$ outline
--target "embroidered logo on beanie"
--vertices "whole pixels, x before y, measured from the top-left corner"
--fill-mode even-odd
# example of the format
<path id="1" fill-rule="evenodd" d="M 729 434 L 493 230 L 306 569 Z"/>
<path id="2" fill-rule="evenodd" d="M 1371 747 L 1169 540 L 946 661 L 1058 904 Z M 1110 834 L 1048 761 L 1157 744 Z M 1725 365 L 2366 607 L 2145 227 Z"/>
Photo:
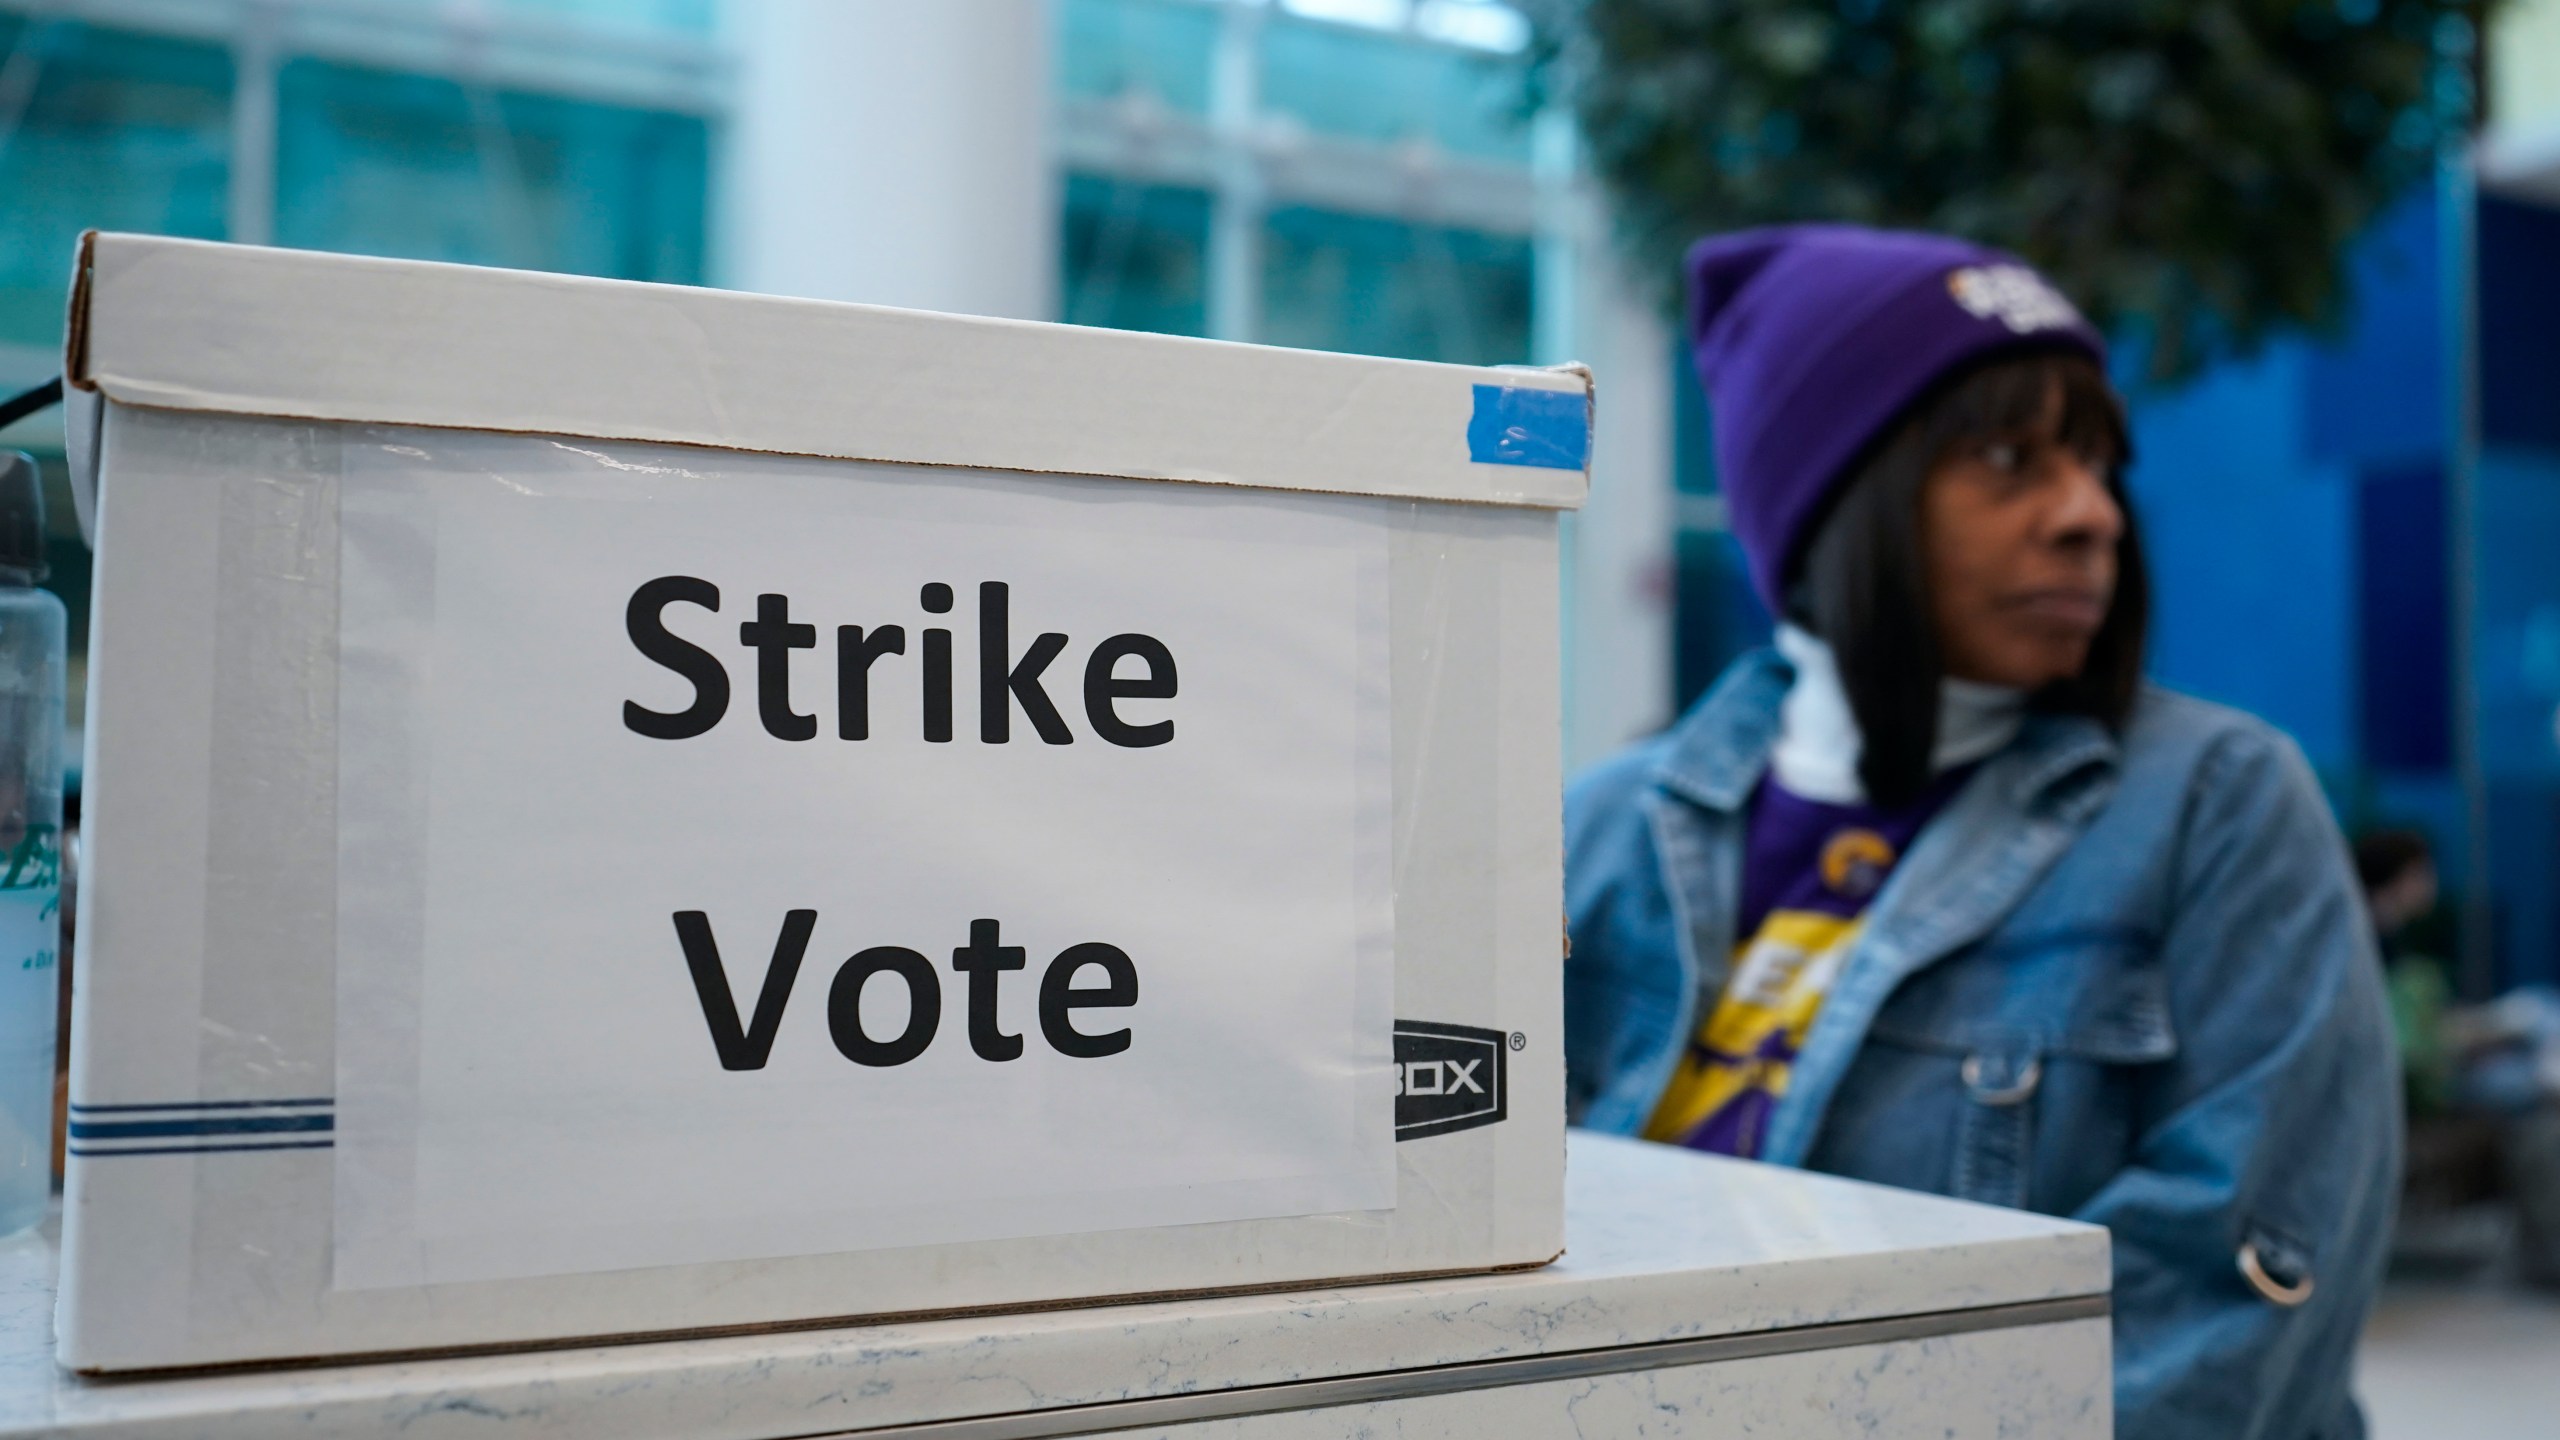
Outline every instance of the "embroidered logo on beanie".
<path id="1" fill-rule="evenodd" d="M 2072 304 L 2030 268 L 2012 263 L 1961 268 L 1948 275 L 1947 288 L 1960 307 L 1978 318 L 2000 320 L 2011 332 L 2022 334 L 2077 325 L 2082 318 Z"/>

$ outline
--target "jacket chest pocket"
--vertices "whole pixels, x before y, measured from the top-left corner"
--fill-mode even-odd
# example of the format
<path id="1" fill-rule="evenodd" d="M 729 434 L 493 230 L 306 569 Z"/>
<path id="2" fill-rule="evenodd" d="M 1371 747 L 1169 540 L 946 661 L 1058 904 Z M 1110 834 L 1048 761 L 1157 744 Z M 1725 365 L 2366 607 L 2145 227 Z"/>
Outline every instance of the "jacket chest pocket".
<path id="1" fill-rule="evenodd" d="M 1929 1111 L 1953 1115 L 1945 1174 L 1947 1194 L 1996 1205 L 2068 1210 L 2121 1167 L 2132 1147 L 2143 1075 L 2178 1051 L 2163 975 L 2151 948 L 2134 939 L 2058 939 L 1999 943 L 1951 958 L 1907 983 L 1889 1002 L 1871 1030 L 1871 1041 L 1909 1054 L 1911 1072 L 1942 1091 L 1937 1099 L 1910 1095 L 1915 1120 Z"/>

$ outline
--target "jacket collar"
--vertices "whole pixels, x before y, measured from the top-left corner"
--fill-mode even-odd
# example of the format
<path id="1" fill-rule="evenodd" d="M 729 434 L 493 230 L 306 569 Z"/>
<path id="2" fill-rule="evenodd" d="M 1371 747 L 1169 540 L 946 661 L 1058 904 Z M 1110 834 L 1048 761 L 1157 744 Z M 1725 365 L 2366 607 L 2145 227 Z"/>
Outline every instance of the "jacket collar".
<path id="1" fill-rule="evenodd" d="M 1766 771 L 1779 730 L 1781 706 L 1795 675 L 1792 666 L 1773 649 L 1763 648 L 1741 657 L 1673 729 L 1670 746 L 1654 772 L 1660 787 L 1711 810 L 1739 812 Z M 2029 813 L 2059 806 L 2065 818 L 2080 819 L 2086 802 L 2104 793 L 2083 783 L 2095 772 L 2112 771 L 2120 759 L 2120 745 L 2104 726 L 2088 717 L 2031 713 L 2015 737 L 1988 768 L 2012 807 Z"/>
<path id="2" fill-rule="evenodd" d="M 1772 648 L 1753 650 L 1735 662 L 1673 728 L 1670 747 L 1657 767 L 1655 779 L 1665 789 L 1710 809 L 1727 812 L 1740 811 L 1767 767 L 1769 754 L 1778 734 L 1782 702 L 1793 679 L 1794 669 Z"/>

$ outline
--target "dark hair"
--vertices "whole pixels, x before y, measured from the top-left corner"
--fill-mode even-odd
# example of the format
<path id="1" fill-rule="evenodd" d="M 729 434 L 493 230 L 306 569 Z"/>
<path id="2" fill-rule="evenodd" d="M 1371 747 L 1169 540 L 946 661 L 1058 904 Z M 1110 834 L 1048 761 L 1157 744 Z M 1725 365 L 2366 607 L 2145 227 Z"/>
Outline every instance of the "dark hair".
<path id="1" fill-rule="evenodd" d="M 1831 645 L 1863 740 L 1859 774 L 1870 797 L 1886 806 L 1915 800 L 1930 782 L 1943 669 L 1933 622 L 1920 517 L 1921 489 L 1935 464 L 1961 447 L 2000 440 L 2042 427 L 2060 397 L 2058 441 L 2097 463 L 2125 514 L 2113 601 L 2079 673 L 2041 689 L 2030 701 L 2039 710 L 2087 715 L 2120 730 L 2139 693 L 2149 609 L 2148 577 L 2120 475 L 2132 452 L 2123 405 L 2096 363 L 2075 351 L 2045 350 L 2006 354 L 1949 375 L 1911 405 L 1893 428 L 1854 465 L 1803 546 L 1787 596 L 1787 612 Z"/>
<path id="2" fill-rule="evenodd" d="M 2418 865 L 2432 860 L 2432 845 L 2422 833 L 2407 829 L 2382 829 L 2359 836 L 2354 845 L 2354 857 L 2361 887 L 2369 893 L 2399 878 Z"/>

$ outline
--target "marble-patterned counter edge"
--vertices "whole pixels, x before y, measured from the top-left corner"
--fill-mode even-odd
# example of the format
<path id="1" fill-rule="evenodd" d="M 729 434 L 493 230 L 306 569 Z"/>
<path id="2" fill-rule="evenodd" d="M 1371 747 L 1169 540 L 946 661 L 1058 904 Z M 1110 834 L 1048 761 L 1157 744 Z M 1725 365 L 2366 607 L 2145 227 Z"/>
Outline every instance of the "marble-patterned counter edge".
<path id="1" fill-rule="evenodd" d="M 66 1375 L 51 1360 L 51 1252 L 25 1240 L 0 1253 L 0 1436 L 45 1432 L 117 1437 L 421 1436 L 675 1436 L 754 1440 L 1249 1386 L 2104 1293 L 2108 1284 L 2107 1236 L 2095 1227 L 1579 1134 L 1568 1167 L 1568 1258 L 1537 1272 L 919 1323 L 174 1378 L 98 1381 Z"/>

